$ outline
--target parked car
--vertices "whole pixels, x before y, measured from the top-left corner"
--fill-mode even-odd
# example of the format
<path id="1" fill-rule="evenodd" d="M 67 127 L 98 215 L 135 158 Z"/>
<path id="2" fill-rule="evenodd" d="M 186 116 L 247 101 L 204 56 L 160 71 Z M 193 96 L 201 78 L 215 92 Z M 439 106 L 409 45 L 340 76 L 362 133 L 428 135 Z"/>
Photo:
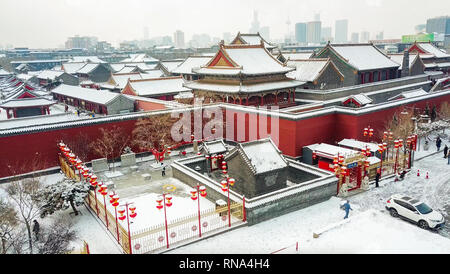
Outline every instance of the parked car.
<path id="1" fill-rule="evenodd" d="M 407 196 L 399 194 L 395 194 L 388 199 L 386 203 L 386 208 L 390 211 L 391 216 L 396 217 L 400 217 L 407 220 L 412 222 L 418 224 L 418 226 L 424 229 L 430 228 L 434 229 L 442 227 L 445 223 L 443 215 L 436 211 L 432 209 L 425 203 Z"/>

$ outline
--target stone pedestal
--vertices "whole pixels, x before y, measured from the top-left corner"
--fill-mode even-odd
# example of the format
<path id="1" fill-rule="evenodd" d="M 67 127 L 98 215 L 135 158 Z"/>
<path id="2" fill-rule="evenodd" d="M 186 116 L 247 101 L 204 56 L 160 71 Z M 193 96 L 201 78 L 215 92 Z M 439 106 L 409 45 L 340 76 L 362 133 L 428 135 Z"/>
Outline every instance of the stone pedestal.
<path id="1" fill-rule="evenodd" d="M 109 170 L 109 166 L 106 158 L 103 158 L 94 160 L 91 161 L 92 165 L 92 168 L 94 172 L 108 171 Z"/>
<path id="2" fill-rule="evenodd" d="M 121 157 L 121 166 L 124 167 L 132 166 L 136 165 L 136 160 L 135 153 L 129 153 L 127 154 L 122 154 Z"/>

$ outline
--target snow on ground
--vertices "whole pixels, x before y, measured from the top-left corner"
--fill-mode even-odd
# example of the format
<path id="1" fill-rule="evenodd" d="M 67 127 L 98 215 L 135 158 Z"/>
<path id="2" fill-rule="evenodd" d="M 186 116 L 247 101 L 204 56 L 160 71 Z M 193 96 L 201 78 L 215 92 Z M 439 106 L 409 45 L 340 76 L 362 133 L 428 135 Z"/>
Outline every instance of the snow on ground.
<path id="1" fill-rule="evenodd" d="M 313 233 L 321 230 L 330 225 L 342 222 L 345 212 L 339 209 L 341 198 L 333 197 L 325 202 L 266 221 L 249 227 L 245 227 L 186 246 L 173 250 L 167 253 L 200 253 L 204 254 L 213 253 L 260 253 L 267 254 L 288 247 L 279 253 L 296 253 L 294 244 L 299 243 L 299 253 L 450 253 L 450 239 L 428 230 L 422 230 L 417 226 L 397 218 L 392 218 L 384 208 L 385 201 L 394 193 L 404 193 L 420 199 L 429 204 L 433 209 L 438 210 L 448 219 L 448 214 L 444 208 L 450 204 L 450 166 L 440 153 L 415 162 L 415 167 L 421 170 L 421 176 L 417 177 L 416 169 L 409 173 L 403 181 L 395 182 L 391 178 L 380 182 L 380 187 L 376 188 L 372 185 L 371 190 L 349 197 L 351 205 L 354 210 L 350 212 L 349 221 L 323 234 L 317 239 L 313 239 Z M 429 179 L 425 179 L 425 172 L 429 172 Z"/>

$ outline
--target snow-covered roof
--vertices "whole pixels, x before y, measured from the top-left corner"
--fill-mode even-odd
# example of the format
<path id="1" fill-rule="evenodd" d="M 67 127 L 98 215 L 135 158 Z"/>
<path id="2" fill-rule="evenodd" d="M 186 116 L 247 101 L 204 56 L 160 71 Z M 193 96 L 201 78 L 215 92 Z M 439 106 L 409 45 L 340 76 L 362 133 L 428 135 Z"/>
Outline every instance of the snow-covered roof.
<path id="1" fill-rule="evenodd" d="M 146 54 L 130 54 L 130 57 L 125 59 L 120 62 L 124 63 L 128 63 L 127 62 L 131 63 L 152 62 L 157 62 L 158 60 Z"/>
<path id="2" fill-rule="evenodd" d="M 74 56 L 67 62 L 73 63 L 71 62 L 76 63 L 80 62 L 84 63 L 88 62 L 89 63 L 108 63 L 98 58 L 100 57 L 94 56 Z"/>
<path id="3" fill-rule="evenodd" d="M 76 73 L 84 74 L 88 74 L 95 70 L 99 65 L 100 67 L 100 64 L 86 63 L 83 67 L 76 71 Z"/>
<path id="4" fill-rule="evenodd" d="M 316 154 L 320 156 L 325 158 L 332 159 L 336 156 L 341 155 L 345 157 L 354 156 L 360 153 L 359 151 L 354 150 L 341 147 L 333 145 L 322 143 L 318 144 L 315 144 L 304 147 L 311 149 L 311 150 L 316 152 Z"/>
<path id="5" fill-rule="evenodd" d="M 207 64 L 205 66 L 198 69 L 193 69 L 193 72 L 201 74 L 207 74 L 211 75 L 220 74 L 234 75 L 243 74 L 251 75 L 272 74 L 277 74 L 286 73 L 295 70 L 295 69 L 284 65 L 273 56 L 261 45 L 226 45 L 220 44 L 220 50 L 213 59 Z M 227 66 L 211 65 L 214 60 L 219 57 L 221 53 L 227 60 L 233 64 L 233 67 Z"/>
<path id="6" fill-rule="evenodd" d="M 398 67 L 399 65 L 384 54 L 372 44 L 334 44 L 329 46 L 341 56 L 348 61 L 349 64 L 361 71 L 387 68 Z"/>
<path id="7" fill-rule="evenodd" d="M 149 71 L 149 73 L 138 73 L 140 72 L 121 74 L 112 74 L 111 79 L 116 85 L 119 88 L 123 89 L 126 85 L 128 81 L 128 79 L 133 80 L 151 79 L 160 77 L 163 73 L 159 70 L 157 70 L 153 71 L 155 72 Z"/>
<path id="8" fill-rule="evenodd" d="M 227 150 L 225 143 L 224 144 L 223 140 L 214 140 L 216 141 L 205 142 L 203 143 L 203 147 L 209 155 L 210 154 L 217 154 L 226 152 Z"/>
<path id="9" fill-rule="evenodd" d="M 137 80 L 130 80 L 129 84 L 134 91 L 135 91 L 138 96 L 151 96 L 169 94 L 177 93 L 186 91 L 190 91 L 190 89 L 183 86 L 184 82 L 183 78 L 179 77 L 167 77 L 163 78 L 157 78 Z"/>
<path id="10" fill-rule="evenodd" d="M 419 96 L 426 95 L 429 93 L 427 92 L 421 88 L 418 89 L 409 91 L 407 91 L 403 92 L 397 95 L 387 99 L 388 101 L 397 99 L 406 98 L 411 98 Z"/>
<path id="11" fill-rule="evenodd" d="M 41 98 L 35 97 L 33 98 L 28 98 L 16 99 L 8 100 L 8 101 L 1 104 L 0 103 L 0 107 L 4 108 L 25 107 L 46 106 L 52 105 L 56 103 L 55 101 L 49 100 L 45 98 L 39 97 Z"/>
<path id="12" fill-rule="evenodd" d="M 59 70 L 61 71 L 53 70 L 44 70 L 42 71 L 41 71 L 35 76 L 39 79 L 45 79 L 54 80 L 64 74 L 66 72 Z"/>
<path id="13" fill-rule="evenodd" d="M 183 74 L 193 74 L 192 69 L 198 67 L 204 66 L 205 65 L 210 61 L 212 57 L 210 56 L 189 56 L 189 57 L 171 71 L 172 73 Z"/>
<path id="14" fill-rule="evenodd" d="M 281 154 L 281 153 L 269 137 L 266 139 L 262 139 L 245 143 L 238 143 L 239 150 L 243 152 L 248 160 L 249 167 L 251 167 L 255 174 L 258 174 L 282 168 L 287 167 L 287 163 Z"/>
<path id="15" fill-rule="evenodd" d="M 305 59 L 309 59 L 313 54 L 315 52 L 311 51 L 306 51 L 304 52 L 284 52 L 280 53 L 287 59 L 285 60 L 297 60 L 301 59 L 301 60 Z"/>
<path id="16" fill-rule="evenodd" d="M 370 104 L 374 101 L 366 95 L 362 93 L 360 94 L 352 95 L 345 98 L 340 102 L 344 102 L 350 99 L 355 100 L 358 104 L 362 106 L 365 105 Z"/>
<path id="17" fill-rule="evenodd" d="M 330 59 L 314 58 L 316 59 L 292 60 L 288 60 L 286 64 L 289 66 L 297 68 L 295 69 L 297 70 L 290 72 L 285 75 L 300 81 L 308 82 L 312 82 L 317 79 L 328 65 L 333 65 L 337 73 L 343 78 L 343 76 L 335 66 L 331 63 Z"/>
<path id="18" fill-rule="evenodd" d="M 2 68 L 0 68 L 0 75 L 3 76 L 7 76 L 13 74 L 7 71 Z"/>
<path id="19" fill-rule="evenodd" d="M 403 59 L 404 55 L 402 54 L 389 54 L 388 56 L 395 62 L 400 65 L 399 67 L 400 71 L 402 69 Z M 416 59 L 418 55 L 416 54 L 411 54 L 410 52 L 409 57 L 409 67 L 410 69 Z"/>
<path id="20" fill-rule="evenodd" d="M 305 83 L 300 81 L 294 80 L 284 80 L 282 81 L 277 81 L 261 83 L 249 85 L 241 85 L 237 84 L 233 85 L 227 84 L 220 84 L 208 82 L 200 81 L 194 81 L 184 84 L 184 86 L 193 90 L 200 90 L 220 92 L 229 93 L 237 93 L 241 92 L 250 93 L 254 93 L 264 91 L 297 87 Z"/>
<path id="21" fill-rule="evenodd" d="M 62 66 L 65 72 L 69 73 L 70 74 L 74 74 L 79 70 L 87 64 L 83 62 L 80 63 L 63 63 Z"/>
<path id="22" fill-rule="evenodd" d="M 375 152 L 379 149 L 378 144 L 377 144 L 366 142 L 361 141 L 353 139 L 344 139 L 339 142 L 338 141 L 338 145 L 347 147 L 361 150 L 366 148 L 367 147 L 369 148 L 371 152 Z"/>
<path id="23" fill-rule="evenodd" d="M 450 57 L 450 55 L 445 52 L 442 50 L 434 46 L 433 44 L 429 43 L 417 43 L 418 46 L 423 50 L 428 53 L 432 54 L 434 57 L 439 58 L 445 58 Z"/>
<path id="24" fill-rule="evenodd" d="M 169 60 L 167 61 L 161 61 L 161 65 L 165 67 L 167 70 L 168 71 L 170 72 L 183 62 L 182 60 Z"/>
<path id="25" fill-rule="evenodd" d="M 234 44 L 236 44 L 236 40 L 239 39 L 245 44 L 252 45 L 260 45 L 261 43 L 262 40 L 263 42 L 265 47 L 269 49 L 276 47 L 268 42 L 258 33 L 254 34 L 248 33 L 246 34 L 242 33 L 238 33 L 235 39 L 233 39 Z"/>
<path id="26" fill-rule="evenodd" d="M 62 84 L 50 91 L 53 93 L 71 97 L 76 98 L 87 101 L 104 105 L 114 100 L 118 97 L 123 95 L 119 93 L 116 93 L 104 90 L 99 90 L 87 88 L 83 88 L 78 86 L 74 86 Z"/>

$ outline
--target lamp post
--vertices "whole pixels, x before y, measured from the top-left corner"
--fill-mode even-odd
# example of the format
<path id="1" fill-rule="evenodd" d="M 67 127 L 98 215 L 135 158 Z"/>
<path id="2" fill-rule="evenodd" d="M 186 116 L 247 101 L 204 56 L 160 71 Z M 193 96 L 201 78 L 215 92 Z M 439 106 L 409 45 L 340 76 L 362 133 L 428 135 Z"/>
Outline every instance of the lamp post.
<path id="1" fill-rule="evenodd" d="M 396 150 L 395 153 L 396 153 L 395 157 L 394 170 L 394 174 L 396 174 L 397 170 L 397 164 L 398 156 L 399 144 L 399 140 L 395 140 L 394 143 L 394 149 Z"/>
<path id="2" fill-rule="evenodd" d="M 115 215 L 116 229 L 117 239 L 118 243 L 120 243 L 119 232 L 118 225 L 117 208 L 118 204 L 119 206 L 119 197 L 114 191 L 109 194 L 110 198 L 110 203 L 115 209 Z"/>
<path id="3" fill-rule="evenodd" d="M 96 192 L 97 182 L 97 176 L 91 173 L 87 173 L 87 178 L 89 178 L 91 186 L 94 188 L 93 192 L 94 190 L 95 201 L 96 199 L 95 203 L 97 214 L 97 216 L 99 216 L 98 201 Z"/>
<path id="4" fill-rule="evenodd" d="M 109 228 L 109 223 L 107 214 L 106 199 L 105 197 L 107 193 L 107 187 L 103 182 L 99 182 L 98 185 L 98 192 L 103 196 L 104 202 L 105 219 L 107 228 Z"/>
<path id="5" fill-rule="evenodd" d="M 383 153 L 385 149 L 385 147 L 384 143 L 381 143 L 377 146 L 379 146 L 379 149 L 378 150 L 380 154 L 380 160 L 381 158 L 380 167 L 380 179 L 382 174 L 383 158 Z"/>
<path id="6" fill-rule="evenodd" d="M 133 202 L 129 203 L 125 203 L 119 211 L 118 209 L 118 211 L 121 216 L 117 217 L 122 221 L 125 219 L 127 219 L 128 229 L 128 238 L 129 244 L 130 254 L 132 254 L 131 237 L 130 226 L 130 218 L 135 218 L 137 215 L 136 211 L 135 213 L 136 208 Z M 129 209 L 132 212 L 130 213 L 129 214 Z M 124 206 L 125 208 L 125 209 L 123 208 Z M 123 214 L 126 213 L 126 215 Z"/>
<path id="7" fill-rule="evenodd" d="M 227 177 L 225 179 L 221 181 L 222 188 L 222 191 L 227 192 L 228 198 L 228 215 L 229 227 L 231 227 L 231 219 L 230 202 L 230 187 L 234 185 L 236 179 Z"/>
<path id="8" fill-rule="evenodd" d="M 193 201 L 198 200 L 198 213 L 199 231 L 199 237 L 201 237 L 201 224 L 200 205 L 200 197 L 196 194 L 198 194 L 203 197 L 205 197 L 207 196 L 206 187 L 202 185 L 201 187 L 197 182 L 197 187 L 196 185 L 197 190 L 195 190 L 191 191 L 191 198 Z"/>
<path id="9" fill-rule="evenodd" d="M 167 219 L 166 208 L 172 206 L 172 202 L 171 201 L 172 197 L 170 194 L 164 193 L 159 197 L 158 197 L 156 201 L 157 203 L 157 208 L 160 209 L 164 208 L 165 225 L 166 233 L 166 238 L 167 248 L 169 248 L 168 229 Z"/>

